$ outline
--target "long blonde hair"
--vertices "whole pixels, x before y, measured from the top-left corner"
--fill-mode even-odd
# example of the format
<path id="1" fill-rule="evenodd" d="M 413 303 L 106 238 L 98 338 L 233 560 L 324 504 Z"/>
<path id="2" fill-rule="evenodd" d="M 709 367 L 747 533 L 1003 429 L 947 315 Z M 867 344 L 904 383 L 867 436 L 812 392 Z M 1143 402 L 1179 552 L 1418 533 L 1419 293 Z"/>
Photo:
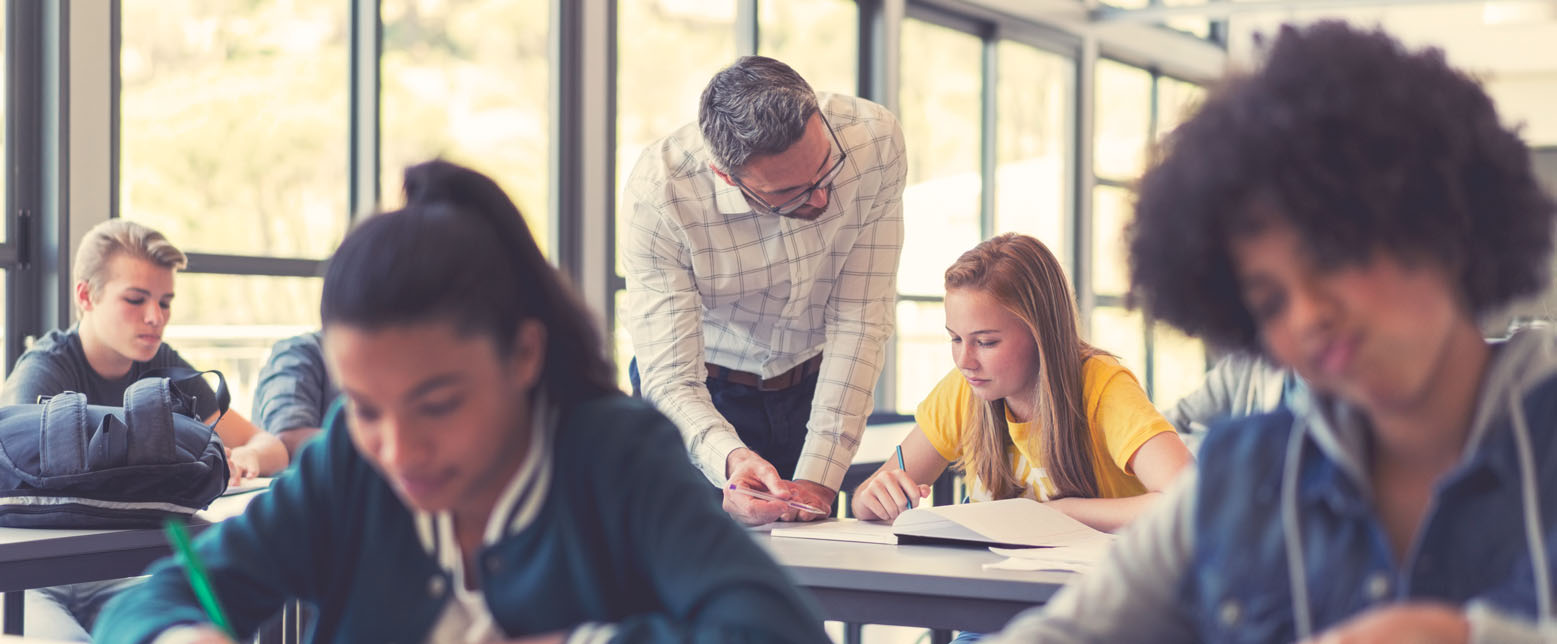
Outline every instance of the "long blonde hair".
<path id="1" fill-rule="evenodd" d="M 1042 242 L 1030 236 L 1008 233 L 991 238 L 966 252 L 945 272 L 945 289 L 971 289 L 986 293 L 1026 323 L 1033 335 L 1038 351 L 1038 374 L 1033 418 L 1040 430 L 1028 439 L 1040 442 L 1042 465 L 1058 491 L 1054 497 L 1098 497 L 1099 489 L 1092 461 L 1093 447 L 1085 411 L 1082 366 L 1087 359 L 1101 352 L 1080 339 L 1079 320 L 1066 276 L 1058 260 Z M 995 499 L 1013 498 L 1026 486 L 1016 476 L 1006 452 L 1011 443 L 1004 399 L 986 402 L 970 394 L 972 412 L 966 422 L 974 431 L 963 432 L 961 468 L 977 477 Z"/>

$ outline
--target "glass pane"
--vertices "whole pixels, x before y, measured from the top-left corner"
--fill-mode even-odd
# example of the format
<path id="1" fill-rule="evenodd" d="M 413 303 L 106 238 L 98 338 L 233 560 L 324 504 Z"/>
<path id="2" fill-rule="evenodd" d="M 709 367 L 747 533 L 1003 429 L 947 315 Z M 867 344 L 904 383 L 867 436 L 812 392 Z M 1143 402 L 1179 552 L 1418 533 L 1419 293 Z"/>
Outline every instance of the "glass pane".
<path id="1" fill-rule="evenodd" d="M 759 2 L 759 38 L 758 53 L 784 61 L 799 72 L 815 90 L 853 95 L 857 93 L 857 67 L 858 9 L 853 0 L 784 0 Z"/>
<path id="2" fill-rule="evenodd" d="M 897 303 L 896 409 L 899 413 L 912 414 L 918 405 L 953 367 L 948 337 L 943 303 L 902 301 Z"/>
<path id="3" fill-rule="evenodd" d="M 1151 76 L 1147 71 L 1105 59 L 1098 61 L 1096 68 L 1096 109 L 1095 174 L 1100 177 L 1126 181 L 1136 179 L 1144 169 L 1150 130 L 1151 100 Z"/>
<path id="4" fill-rule="evenodd" d="M 1167 407 L 1195 389 L 1203 382 L 1206 369 L 1206 357 L 1203 343 L 1185 335 L 1169 325 L 1157 323 L 1153 325 L 1153 400 L 1160 407 Z"/>
<path id="5" fill-rule="evenodd" d="M 1200 16 L 1180 16 L 1167 19 L 1164 23 L 1168 27 L 1204 38 L 1210 37 L 1210 22 L 1207 18 Z M 1168 6 L 1205 6 L 1209 0 L 1161 0 L 1161 4 Z"/>
<path id="6" fill-rule="evenodd" d="M 382 4 L 383 31 L 382 80 L 382 199 L 392 207 L 401 201 L 402 172 L 406 166 L 437 157 L 472 166 L 491 176 L 519 206 L 543 251 L 549 240 L 549 105 L 548 31 L 550 3 L 533 0 L 388 0 Z"/>
<path id="7" fill-rule="evenodd" d="M 184 250 L 251 255 L 323 258 L 339 243 L 347 224 L 348 114 L 347 2 L 297 2 L 286 0 L 126 0 L 122 3 L 120 208 L 123 215 L 159 229 Z"/>
<path id="8" fill-rule="evenodd" d="M 1125 226 L 1131 219 L 1133 193 L 1124 189 L 1106 186 L 1096 186 L 1094 190 L 1092 243 L 1093 259 L 1093 293 L 1122 295 L 1129 291 L 1127 251 L 1123 235 Z"/>
<path id="9" fill-rule="evenodd" d="M 905 240 L 902 255 L 913 260 L 901 262 L 897 287 L 901 293 L 937 296 L 943 293 L 944 271 L 962 253 L 980 241 L 979 203 L 980 199 L 981 41 L 975 36 L 911 18 L 902 23 L 901 117 L 909 154 L 908 181 L 904 194 Z"/>
<path id="10" fill-rule="evenodd" d="M 646 145 L 689 123 L 696 123 L 700 94 L 713 74 L 733 61 L 737 53 L 734 32 L 736 0 L 618 0 L 618 14 L 616 194 L 621 198 L 627 178 Z M 624 199 L 617 200 L 617 248 L 626 247 L 622 240 L 629 229 L 625 220 L 633 205 Z M 625 273 L 619 253 L 616 266 L 618 274 Z"/>
<path id="11" fill-rule="evenodd" d="M 1066 152 L 1072 132 L 1069 107 L 1073 104 L 1075 65 L 1070 59 L 1023 44 L 1003 40 L 998 46 L 997 125 L 997 156 L 995 208 L 995 233 L 1018 232 L 1038 237 L 1068 268 L 1070 244 L 1068 230 L 1070 160 Z"/>
<path id="12" fill-rule="evenodd" d="M 275 341 L 318 328 L 323 279 L 315 278 L 202 274 L 179 274 L 172 320 L 165 334 L 166 341 L 196 368 L 221 370 L 232 395 L 231 408 L 249 417 L 256 378 Z"/>
<path id="13" fill-rule="evenodd" d="M 1116 356 L 1124 366 L 1130 369 L 1144 388 L 1146 384 L 1146 373 L 1144 369 L 1146 350 L 1142 316 L 1140 312 L 1114 307 L 1096 307 L 1092 313 L 1090 343 L 1099 348 Z"/>
<path id="14" fill-rule="evenodd" d="M 1157 140 L 1161 140 L 1167 134 L 1192 115 L 1199 105 L 1205 94 L 1204 89 L 1194 84 L 1167 77 L 1160 77 L 1157 84 L 1158 99 Z"/>

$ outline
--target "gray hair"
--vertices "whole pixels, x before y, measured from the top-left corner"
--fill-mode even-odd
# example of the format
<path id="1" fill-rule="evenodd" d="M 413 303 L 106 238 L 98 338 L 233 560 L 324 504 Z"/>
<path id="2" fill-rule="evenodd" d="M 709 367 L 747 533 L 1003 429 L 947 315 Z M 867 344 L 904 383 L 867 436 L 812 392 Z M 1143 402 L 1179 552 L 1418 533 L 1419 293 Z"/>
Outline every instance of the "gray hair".
<path id="1" fill-rule="evenodd" d="M 811 116 L 818 111 L 816 94 L 805 80 L 785 63 L 764 56 L 744 56 L 714 75 L 702 94 L 699 113 L 699 127 L 716 166 L 725 172 L 735 174 L 751 157 L 781 153 L 800 139 Z"/>

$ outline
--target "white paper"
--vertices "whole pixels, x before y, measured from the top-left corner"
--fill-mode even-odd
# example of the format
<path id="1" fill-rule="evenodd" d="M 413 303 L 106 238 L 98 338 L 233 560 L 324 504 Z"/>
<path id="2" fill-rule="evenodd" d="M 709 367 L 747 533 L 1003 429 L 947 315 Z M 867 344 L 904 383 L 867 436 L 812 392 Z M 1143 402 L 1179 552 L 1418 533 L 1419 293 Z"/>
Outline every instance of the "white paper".
<path id="1" fill-rule="evenodd" d="M 1005 499 L 1005 500 L 923 508 L 908 511 L 899 516 L 894 526 L 897 534 L 960 539 L 1028 546 L 1078 546 L 1110 542 L 1112 536 L 1089 527 L 1053 508 L 1029 499 Z M 967 531 L 981 538 L 968 539 Z"/>
<path id="2" fill-rule="evenodd" d="M 827 519 L 815 522 L 801 523 L 772 527 L 770 534 L 774 537 L 786 537 L 891 544 L 895 544 L 899 541 L 893 532 L 894 526 L 890 523 L 849 519 Z"/>
<path id="3" fill-rule="evenodd" d="M 222 494 L 222 496 L 227 496 L 244 493 L 257 490 L 264 490 L 269 488 L 272 478 L 268 477 L 255 477 L 257 478 L 244 479 L 237 485 L 230 485 Z"/>
<path id="4" fill-rule="evenodd" d="M 1064 571 L 1082 573 L 1089 572 L 1096 564 L 1066 561 L 1050 561 L 1034 559 L 1016 558 L 1008 558 L 1001 561 L 983 564 L 982 568 L 986 570 L 1033 571 Z"/>

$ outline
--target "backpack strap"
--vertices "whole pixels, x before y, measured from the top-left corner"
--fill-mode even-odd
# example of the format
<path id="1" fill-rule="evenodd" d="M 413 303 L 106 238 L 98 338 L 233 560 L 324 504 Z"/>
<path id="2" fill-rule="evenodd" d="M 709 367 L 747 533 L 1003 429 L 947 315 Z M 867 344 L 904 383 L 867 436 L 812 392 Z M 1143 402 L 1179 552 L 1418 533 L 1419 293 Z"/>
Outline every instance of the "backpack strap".
<path id="1" fill-rule="evenodd" d="M 174 416 L 176 412 L 175 393 L 170 380 L 156 377 L 139 379 L 126 389 L 124 396 L 124 423 L 134 435 L 133 440 L 129 440 L 126 448 L 128 464 L 136 465 L 165 464 L 178 462 L 175 443 Z"/>
<path id="2" fill-rule="evenodd" d="M 71 475 L 87 471 L 87 449 L 89 442 L 85 394 L 77 392 L 64 392 L 50 398 L 44 405 L 43 412 L 40 416 L 39 457 L 39 475 L 43 477 Z"/>
<path id="3" fill-rule="evenodd" d="M 217 378 L 217 386 L 214 391 L 218 410 L 217 417 L 207 426 L 214 430 L 216 425 L 229 409 L 230 401 L 230 393 L 221 372 L 216 370 L 199 371 L 182 367 L 166 367 L 147 371 L 137 383 L 152 379 L 167 378 L 175 388 L 176 392 L 181 396 L 180 400 L 187 408 L 189 415 L 203 422 L 203 418 L 197 417 L 198 409 L 193 396 L 186 395 L 176 387 L 183 383 L 195 380 L 207 373 L 215 374 Z M 125 409 L 130 409 L 130 393 L 126 390 Z"/>

